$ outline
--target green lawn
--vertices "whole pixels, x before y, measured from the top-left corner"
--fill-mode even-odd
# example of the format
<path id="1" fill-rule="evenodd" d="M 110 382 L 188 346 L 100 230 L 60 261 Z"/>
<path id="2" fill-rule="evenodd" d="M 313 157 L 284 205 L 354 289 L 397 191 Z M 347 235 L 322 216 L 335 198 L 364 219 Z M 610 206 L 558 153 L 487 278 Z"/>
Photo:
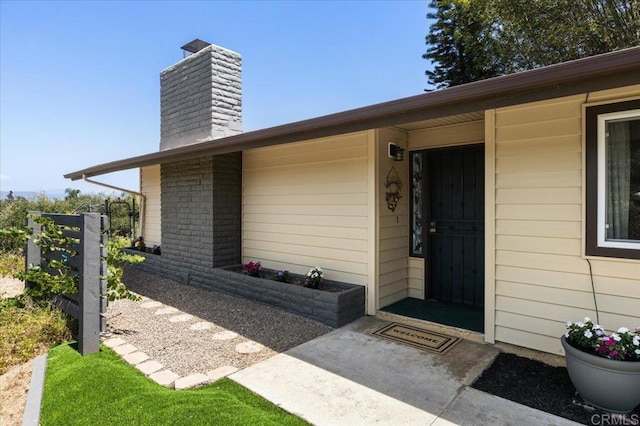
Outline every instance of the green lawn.
<path id="1" fill-rule="evenodd" d="M 104 346 L 99 353 L 82 357 L 68 343 L 52 349 L 49 353 L 41 420 L 41 425 L 246 425 L 306 425 L 303 420 L 284 411 L 243 387 L 227 379 L 198 389 L 177 391 L 167 389 L 149 380 L 141 373 L 121 360 L 119 356 Z"/>

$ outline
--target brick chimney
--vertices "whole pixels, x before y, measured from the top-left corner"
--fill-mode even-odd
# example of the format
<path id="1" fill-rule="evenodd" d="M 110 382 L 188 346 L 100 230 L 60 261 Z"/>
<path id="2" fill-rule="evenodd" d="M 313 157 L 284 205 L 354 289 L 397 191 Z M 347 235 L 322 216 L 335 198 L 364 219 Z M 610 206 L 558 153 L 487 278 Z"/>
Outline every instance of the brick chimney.
<path id="1" fill-rule="evenodd" d="M 187 56 L 176 64 L 160 72 L 161 92 L 161 130 L 160 151 L 198 143 L 204 141 L 242 133 L 241 64 L 241 56 L 237 53 L 197 39 L 181 47 Z"/>

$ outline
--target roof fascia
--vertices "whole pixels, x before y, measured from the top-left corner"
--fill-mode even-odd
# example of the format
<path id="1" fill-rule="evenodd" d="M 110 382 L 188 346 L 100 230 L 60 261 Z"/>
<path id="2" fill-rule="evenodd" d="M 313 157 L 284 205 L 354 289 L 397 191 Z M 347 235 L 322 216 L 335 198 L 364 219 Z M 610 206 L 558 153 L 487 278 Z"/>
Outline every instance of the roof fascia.
<path id="1" fill-rule="evenodd" d="M 517 73 L 462 85 L 347 111 L 177 148 L 102 164 L 68 174 L 64 177 L 73 180 L 139 167 L 179 161 L 305 140 L 435 118 L 519 104 L 636 84 L 640 84 L 640 47 L 636 47 Z"/>

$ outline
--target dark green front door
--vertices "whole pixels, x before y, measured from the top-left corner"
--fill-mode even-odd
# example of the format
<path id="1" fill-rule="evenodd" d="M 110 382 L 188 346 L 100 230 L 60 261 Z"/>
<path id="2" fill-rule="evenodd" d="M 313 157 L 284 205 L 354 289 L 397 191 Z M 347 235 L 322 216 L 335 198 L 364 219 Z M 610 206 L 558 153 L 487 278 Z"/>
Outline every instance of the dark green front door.
<path id="1" fill-rule="evenodd" d="M 424 151 L 425 179 L 425 219 L 426 242 L 425 271 L 427 299 L 464 306 L 476 309 L 482 309 L 484 305 L 484 145 L 468 146 Z"/>

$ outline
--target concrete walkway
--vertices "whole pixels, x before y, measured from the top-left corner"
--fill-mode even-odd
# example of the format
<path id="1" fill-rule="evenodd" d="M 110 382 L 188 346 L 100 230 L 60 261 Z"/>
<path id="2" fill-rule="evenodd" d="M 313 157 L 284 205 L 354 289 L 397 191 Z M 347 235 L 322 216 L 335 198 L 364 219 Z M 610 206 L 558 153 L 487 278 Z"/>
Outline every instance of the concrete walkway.
<path id="1" fill-rule="evenodd" d="M 469 386 L 492 361 L 499 351 L 493 346 L 462 340 L 445 355 L 434 354 L 391 342 L 370 334 L 389 322 L 377 318 L 365 317 L 351 324 L 232 374 L 229 378 L 250 389 L 270 401 L 316 425 L 453 425 L 576 425 L 574 422 L 485 393 Z"/>

